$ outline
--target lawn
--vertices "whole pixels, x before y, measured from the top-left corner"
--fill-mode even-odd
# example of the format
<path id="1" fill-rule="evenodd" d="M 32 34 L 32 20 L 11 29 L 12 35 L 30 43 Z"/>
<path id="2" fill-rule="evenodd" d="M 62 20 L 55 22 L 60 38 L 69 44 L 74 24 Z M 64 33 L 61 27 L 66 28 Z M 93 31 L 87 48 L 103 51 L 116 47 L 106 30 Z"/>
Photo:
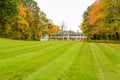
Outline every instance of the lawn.
<path id="1" fill-rule="evenodd" d="M 47 41 L 43 42 L 37 41 L 21 41 L 4 39 L 0 39 L 0 80 L 120 80 L 120 44 L 102 43 L 93 43 L 74 41 Z"/>

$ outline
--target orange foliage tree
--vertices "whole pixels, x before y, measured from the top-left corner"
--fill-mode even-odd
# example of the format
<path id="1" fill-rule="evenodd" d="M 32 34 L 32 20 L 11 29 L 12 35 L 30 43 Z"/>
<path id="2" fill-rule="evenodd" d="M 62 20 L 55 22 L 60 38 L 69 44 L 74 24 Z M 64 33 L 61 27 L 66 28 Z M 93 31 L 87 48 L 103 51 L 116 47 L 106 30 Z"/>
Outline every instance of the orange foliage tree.
<path id="1" fill-rule="evenodd" d="M 96 24 L 100 17 L 101 8 L 101 4 L 102 5 L 100 1 L 98 2 L 97 0 L 91 7 L 88 18 L 88 22 L 93 25 L 94 24 Z"/>
<path id="2" fill-rule="evenodd" d="M 88 10 L 84 13 L 84 20 L 81 26 L 83 27 L 81 28 L 84 33 L 87 34 L 88 37 L 94 37 L 94 35 L 98 35 L 100 37 L 101 34 L 102 36 L 102 31 L 101 18 L 102 4 L 103 3 L 99 0 L 95 0 L 97 1 L 95 2 L 89 7 L 88 6 Z"/>

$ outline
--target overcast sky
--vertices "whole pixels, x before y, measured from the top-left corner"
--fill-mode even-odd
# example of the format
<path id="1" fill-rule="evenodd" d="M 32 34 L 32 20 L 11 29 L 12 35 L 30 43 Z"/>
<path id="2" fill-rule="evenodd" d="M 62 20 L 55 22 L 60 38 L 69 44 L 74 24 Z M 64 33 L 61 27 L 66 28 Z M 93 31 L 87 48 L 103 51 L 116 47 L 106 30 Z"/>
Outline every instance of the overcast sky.
<path id="1" fill-rule="evenodd" d="M 38 2 L 38 6 L 42 9 L 41 10 L 45 12 L 48 18 L 53 19 L 51 20 L 55 23 L 53 24 L 61 25 L 59 24 L 63 21 L 65 22 L 67 26 L 67 30 L 71 30 L 70 29 L 74 31 L 80 30 L 79 29 L 79 27 L 78 27 L 82 21 L 82 16 L 84 12 L 87 8 L 88 6 L 92 4 L 95 0 L 36 0 L 34 1 Z"/>

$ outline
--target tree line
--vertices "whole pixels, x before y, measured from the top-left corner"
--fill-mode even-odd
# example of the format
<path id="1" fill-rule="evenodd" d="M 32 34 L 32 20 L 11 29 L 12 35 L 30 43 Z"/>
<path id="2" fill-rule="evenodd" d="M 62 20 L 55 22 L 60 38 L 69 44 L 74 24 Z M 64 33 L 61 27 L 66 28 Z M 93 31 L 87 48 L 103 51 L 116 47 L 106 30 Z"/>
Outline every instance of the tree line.
<path id="1" fill-rule="evenodd" d="M 26 40 L 39 40 L 42 35 L 46 35 L 46 34 L 50 36 L 55 34 L 58 30 L 58 26 L 53 23 L 52 20 L 51 20 L 47 18 L 45 13 L 38 7 L 37 2 L 36 2 L 33 0 L 0 0 L 0 37 L 13 39 Z"/>
<path id="2" fill-rule="evenodd" d="M 86 11 L 84 13 L 83 17 L 83 21 L 81 25 L 81 28 L 83 32 L 88 38 L 100 40 L 100 39 L 115 40 L 119 40 L 120 38 L 119 39 L 120 35 L 119 36 L 120 32 L 120 0 L 96 0 L 92 5 L 88 7 Z"/>

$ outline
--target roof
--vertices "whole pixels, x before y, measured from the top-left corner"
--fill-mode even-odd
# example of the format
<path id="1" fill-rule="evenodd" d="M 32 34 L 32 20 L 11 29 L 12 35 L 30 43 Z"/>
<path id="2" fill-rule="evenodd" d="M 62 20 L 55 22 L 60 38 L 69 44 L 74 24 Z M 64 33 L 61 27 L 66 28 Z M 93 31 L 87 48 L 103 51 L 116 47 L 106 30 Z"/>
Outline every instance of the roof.
<path id="1" fill-rule="evenodd" d="M 84 33 L 80 32 L 76 32 L 69 30 L 71 31 L 60 31 L 57 33 L 55 34 L 58 35 L 63 35 L 61 34 L 66 35 L 82 35 Z"/>

